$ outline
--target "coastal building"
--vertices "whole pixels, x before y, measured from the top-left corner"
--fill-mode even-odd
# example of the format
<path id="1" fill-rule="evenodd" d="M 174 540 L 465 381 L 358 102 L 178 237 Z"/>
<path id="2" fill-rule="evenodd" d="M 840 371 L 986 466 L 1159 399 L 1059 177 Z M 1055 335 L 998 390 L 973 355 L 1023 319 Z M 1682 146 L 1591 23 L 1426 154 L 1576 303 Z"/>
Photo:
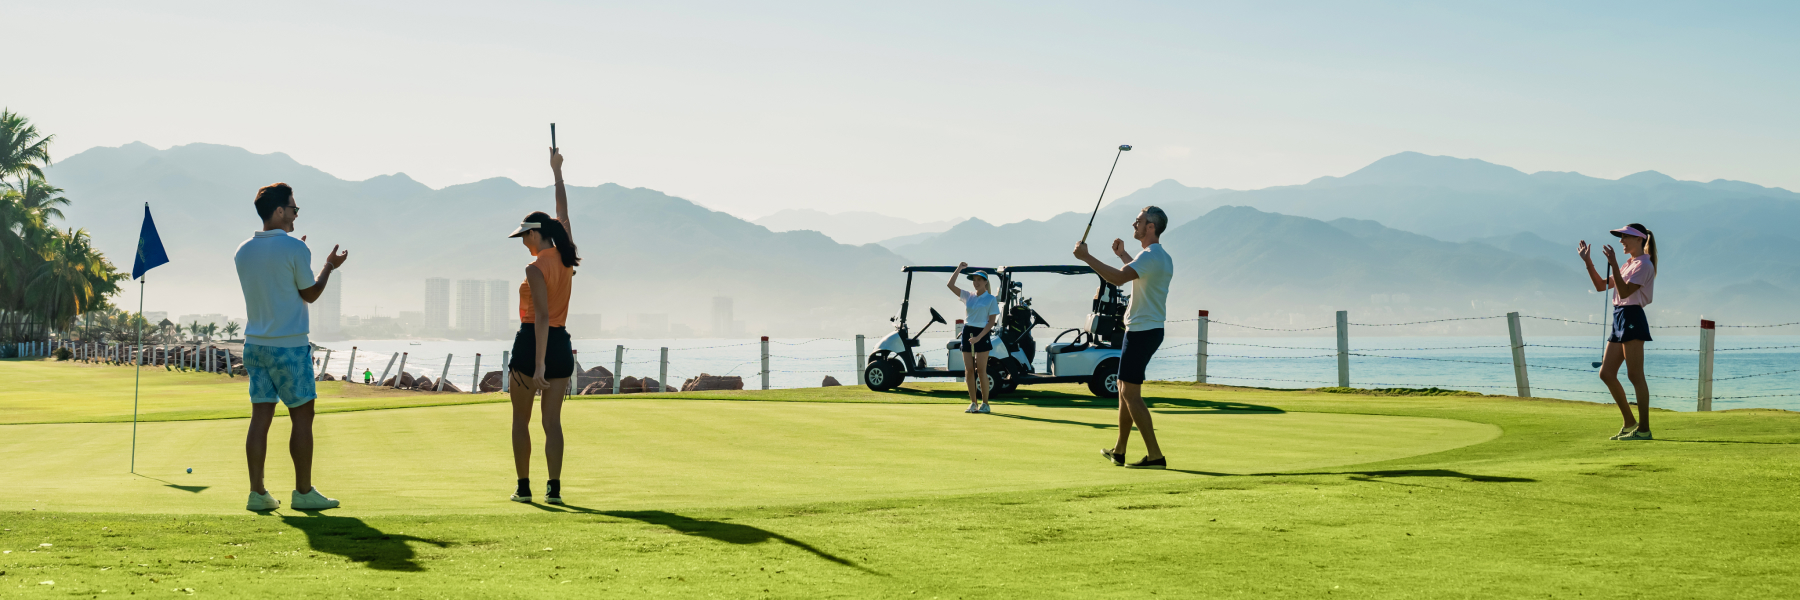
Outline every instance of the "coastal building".
<path id="1" fill-rule="evenodd" d="M 450 281 L 446 278 L 427 278 L 425 282 L 423 321 L 422 325 L 425 330 L 431 332 L 441 332 L 449 329 L 450 305 Z"/>
<path id="2" fill-rule="evenodd" d="M 486 282 L 481 280 L 457 280 L 456 287 L 455 328 L 460 332 L 472 335 L 488 331 L 485 322 L 487 315 L 486 305 L 488 298 Z"/>

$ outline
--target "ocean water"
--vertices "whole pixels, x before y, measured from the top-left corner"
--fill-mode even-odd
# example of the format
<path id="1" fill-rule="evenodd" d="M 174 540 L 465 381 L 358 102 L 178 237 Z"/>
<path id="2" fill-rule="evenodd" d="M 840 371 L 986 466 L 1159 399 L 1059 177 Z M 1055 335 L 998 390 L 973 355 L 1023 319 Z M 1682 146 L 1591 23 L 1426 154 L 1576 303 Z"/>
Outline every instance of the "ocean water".
<path id="1" fill-rule="evenodd" d="M 1353 387 L 1437 387 L 1507 395 L 1517 393 L 1507 337 L 1371 336 L 1351 339 L 1350 380 Z M 1208 375 L 1211 383 L 1276 388 L 1305 388 L 1337 385 L 1336 337 L 1214 337 L 1209 340 Z M 1800 335 L 1721 335 L 1715 340 L 1714 410 L 1755 407 L 1800 410 Z M 722 339 L 614 340 L 574 340 L 578 361 L 584 369 L 599 365 L 612 370 L 621 345 L 624 376 L 661 378 L 661 348 L 669 348 L 667 382 L 677 384 L 700 374 L 743 376 L 747 389 L 760 388 L 760 343 L 755 340 Z M 355 373 L 368 369 L 378 378 L 389 366 L 399 369 L 398 354 L 405 353 L 405 371 L 436 380 L 447 371 L 450 381 L 466 390 L 477 375 L 476 354 L 480 353 L 479 373 L 501 370 L 502 351 L 511 350 L 509 341 L 473 341 L 359 340 L 322 344 L 333 351 L 327 370 L 340 378 L 350 368 L 349 351 L 356 347 Z M 1527 339 L 1526 359 L 1533 396 L 1610 403 L 1610 398 L 1591 363 L 1600 360 L 1599 336 L 1538 336 Z M 851 339 L 771 339 L 769 381 L 771 388 L 817 387 L 828 376 L 852 386 L 861 363 Z M 1664 334 L 1647 345 L 1645 367 L 1655 406 L 1678 410 L 1695 410 L 1698 387 L 1698 335 L 1691 333 Z M 1195 337 L 1168 338 L 1149 368 L 1150 378 L 1193 381 L 1195 373 Z M 943 366 L 948 338 L 923 338 L 928 365 Z M 872 350 L 879 336 L 869 335 L 865 350 Z"/>

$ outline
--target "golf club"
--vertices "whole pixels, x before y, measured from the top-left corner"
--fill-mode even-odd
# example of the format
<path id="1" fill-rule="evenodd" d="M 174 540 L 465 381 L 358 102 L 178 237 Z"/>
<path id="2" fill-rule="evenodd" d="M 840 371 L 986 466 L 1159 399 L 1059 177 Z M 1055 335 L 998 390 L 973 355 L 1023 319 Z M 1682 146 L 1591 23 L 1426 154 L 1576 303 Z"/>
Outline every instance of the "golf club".
<path id="1" fill-rule="evenodd" d="M 1119 145 L 1118 151 L 1115 155 L 1115 160 L 1109 172 L 1093 212 L 1090 216 L 1090 220 L 1080 242 L 1084 243 L 1088 235 L 1091 231 L 1091 227 L 1104 196 L 1107 187 L 1110 183 L 1110 178 L 1116 168 L 1117 163 L 1122 152 L 1131 150 L 1131 145 Z"/>
<path id="2" fill-rule="evenodd" d="M 1608 329 L 1607 325 L 1612 305 L 1611 297 L 1613 292 L 1609 286 L 1602 294 L 1604 304 L 1602 313 L 1600 315 L 1600 323 L 1602 326 L 1602 359 L 1604 359 L 1606 345 L 1608 342 Z M 1592 366 L 1597 369 L 1602 366 L 1603 361 L 1593 361 Z M 1607 267 L 1607 281 L 1611 282 L 1611 267 Z"/>
<path id="3" fill-rule="evenodd" d="M 552 140 L 552 154 L 554 154 L 557 146 L 556 141 L 556 128 L 555 123 L 550 123 L 550 129 Z"/>

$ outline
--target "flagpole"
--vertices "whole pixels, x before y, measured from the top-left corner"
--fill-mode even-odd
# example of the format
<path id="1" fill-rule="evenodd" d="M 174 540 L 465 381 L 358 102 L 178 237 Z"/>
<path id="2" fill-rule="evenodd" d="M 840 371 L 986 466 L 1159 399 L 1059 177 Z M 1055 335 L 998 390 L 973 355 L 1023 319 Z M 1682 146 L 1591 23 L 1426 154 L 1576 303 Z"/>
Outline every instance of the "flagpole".
<path id="1" fill-rule="evenodd" d="M 136 366 L 136 372 L 134 376 L 134 404 L 132 438 L 131 473 L 135 473 L 135 443 L 137 428 L 139 397 L 139 390 L 141 386 L 141 369 L 143 362 L 143 316 L 143 312 L 146 277 L 140 277 L 140 309 L 138 315 L 138 348 Z"/>

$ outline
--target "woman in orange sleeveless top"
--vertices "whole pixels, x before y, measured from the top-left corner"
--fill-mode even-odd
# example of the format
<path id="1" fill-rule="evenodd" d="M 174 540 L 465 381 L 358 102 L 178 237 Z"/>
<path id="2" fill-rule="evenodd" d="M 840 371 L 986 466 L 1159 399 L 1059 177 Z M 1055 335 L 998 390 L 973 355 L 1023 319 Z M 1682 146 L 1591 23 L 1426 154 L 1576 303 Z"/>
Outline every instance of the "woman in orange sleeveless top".
<path id="1" fill-rule="evenodd" d="M 520 288 L 520 329 L 515 338 L 509 370 L 512 407 L 512 448 L 518 480 L 512 501 L 531 502 L 529 475 L 531 445 L 529 429 L 534 395 L 541 391 L 545 450 L 549 473 L 545 498 L 549 504 L 563 504 L 559 483 L 565 444 L 560 421 L 562 404 L 574 366 L 571 338 L 565 328 L 570 298 L 570 281 L 579 262 L 576 245 L 571 241 L 566 192 L 560 168 L 564 158 L 552 147 L 551 166 L 555 179 L 556 218 L 539 211 L 528 215 L 510 237 L 519 238 L 536 259 L 525 267 L 525 279 Z"/>

